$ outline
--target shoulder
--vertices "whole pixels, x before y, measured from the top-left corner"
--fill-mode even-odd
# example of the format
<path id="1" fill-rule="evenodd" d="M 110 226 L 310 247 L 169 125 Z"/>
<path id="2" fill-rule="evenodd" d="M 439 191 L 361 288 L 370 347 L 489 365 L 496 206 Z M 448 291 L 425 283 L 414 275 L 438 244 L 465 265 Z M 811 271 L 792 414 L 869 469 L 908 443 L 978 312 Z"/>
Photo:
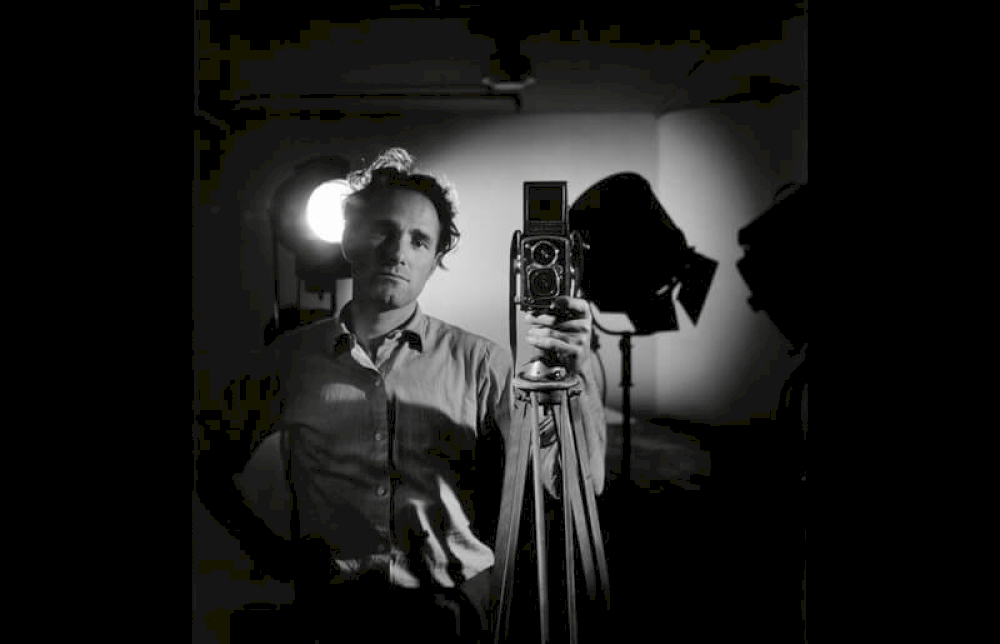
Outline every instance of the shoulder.
<path id="1" fill-rule="evenodd" d="M 260 362 L 265 365 L 272 366 L 282 365 L 295 355 L 304 352 L 311 352 L 322 351 L 329 339 L 331 333 L 335 332 L 337 328 L 336 320 L 332 317 L 327 317 L 295 328 L 287 331 L 278 336 L 271 344 L 260 351 Z"/>
<path id="2" fill-rule="evenodd" d="M 484 336 L 470 332 L 460 327 L 430 316 L 425 316 L 427 325 L 425 330 L 424 339 L 432 350 L 446 350 L 456 355 L 482 362 L 488 363 L 498 368 L 509 368 L 511 361 L 509 350 L 500 344 Z"/>
<path id="3" fill-rule="evenodd" d="M 333 317 L 325 317 L 318 320 L 299 326 L 284 333 L 278 337 L 272 345 L 277 349 L 283 349 L 298 348 L 321 340 L 326 337 L 328 333 L 337 329 L 337 320 Z"/>

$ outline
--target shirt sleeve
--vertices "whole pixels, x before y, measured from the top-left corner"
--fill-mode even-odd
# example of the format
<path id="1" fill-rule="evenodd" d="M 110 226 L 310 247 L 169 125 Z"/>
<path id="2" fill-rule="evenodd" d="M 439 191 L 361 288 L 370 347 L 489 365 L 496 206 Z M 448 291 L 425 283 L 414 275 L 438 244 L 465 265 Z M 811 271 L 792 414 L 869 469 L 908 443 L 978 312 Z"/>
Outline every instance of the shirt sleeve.
<path id="1" fill-rule="evenodd" d="M 487 350 L 485 364 L 486 410 L 487 426 L 495 426 L 502 436 L 505 449 L 505 468 L 514 469 L 519 458 L 524 458 L 524 451 L 529 449 L 529 434 L 531 427 L 527 422 L 527 406 L 531 404 L 520 400 L 513 388 L 513 371 L 512 360 L 507 352 L 494 347 L 492 351 Z M 555 483 L 559 475 L 557 454 L 559 448 L 552 443 L 542 448 L 542 480 L 544 488 L 550 495 L 558 496 Z M 551 421 L 540 416 L 541 423 L 539 429 L 543 432 L 551 425 Z"/>
<path id="2" fill-rule="evenodd" d="M 582 390 L 579 405 L 589 457 L 590 472 L 595 494 L 599 496 L 603 491 L 606 483 L 607 465 L 607 422 L 602 392 L 602 387 L 594 371 L 597 357 L 591 354 L 587 367 L 579 375 L 582 381 Z"/>
<path id="3" fill-rule="evenodd" d="M 585 444 L 584 453 L 588 455 L 589 471 L 595 494 L 599 496 L 604 489 L 606 478 L 607 426 L 600 386 L 590 367 L 578 374 L 581 380 L 581 391 L 579 404 L 576 408 L 580 415 L 570 414 L 571 422 L 582 424 Z M 554 498 L 560 498 L 562 460 L 563 456 L 553 416 L 540 408 L 538 414 L 543 446 L 550 443 L 549 447 L 544 447 L 542 460 L 546 476 L 544 480 L 548 491 Z M 589 364 L 593 364 L 594 360 L 590 359 Z"/>

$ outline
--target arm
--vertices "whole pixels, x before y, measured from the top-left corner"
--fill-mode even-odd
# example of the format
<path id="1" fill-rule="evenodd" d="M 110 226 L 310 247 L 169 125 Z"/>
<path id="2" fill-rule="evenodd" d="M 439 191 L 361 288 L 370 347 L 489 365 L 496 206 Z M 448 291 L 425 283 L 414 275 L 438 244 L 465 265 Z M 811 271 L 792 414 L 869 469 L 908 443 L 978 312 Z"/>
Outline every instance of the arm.
<path id="1" fill-rule="evenodd" d="M 237 476 L 243 472 L 248 462 L 260 461 L 270 454 L 278 433 L 268 436 L 279 415 L 281 406 L 280 387 L 275 356 L 255 361 L 250 374 L 226 387 L 219 396 L 213 396 L 211 391 L 200 391 L 195 417 L 199 434 L 195 490 L 207 510 L 240 543 L 243 550 L 254 559 L 256 568 L 286 582 L 294 577 L 295 561 L 292 555 L 291 542 L 274 526 L 262 520 L 247 501 L 247 496 L 236 483 Z M 241 477 L 242 481 L 253 486 L 255 476 Z M 251 474 L 260 468 L 250 468 Z"/>
<path id="2" fill-rule="evenodd" d="M 582 382 L 582 389 L 579 410 L 582 418 L 573 418 L 574 422 L 582 422 L 589 465 L 595 493 L 600 496 L 605 484 L 606 473 L 607 431 L 601 384 L 596 375 L 596 359 L 591 352 L 592 322 L 589 303 L 581 299 L 565 298 L 557 301 L 552 312 L 538 315 L 527 313 L 526 318 L 530 325 L 527 337 L 528 343 L 537 348 L 554 354 L 569 371 L 579 376 Z M 543 437 L 542 444 L 554 443 L 543 448 L 544 482 L 549 493 L 558 498 L 558 490 L 553 483 L 558 480 L 561 454 L 555 441 L 555 429 L 553 419 L 540 411 L 540 427 Z"/>
<path id="3" fill-rule="evenodd" d="M 529 403 L 518 399 L 518 394 L 513 388 L 513 365 L 508 352 L 489 353 L 485 365 L 486 372 L 481 375 L 481 389 L 485 389 L 485 418 L 484 427 L 502 437 L 505 477 L 513 476 L 514 466 L 519 459 L 524 458 L 524 451 L 529 449 L 528 433 L 532 427 L 528 424 Z M 554 440 L 555 426 L 551 417 L 544 414 L 539 408 L 539 428 L 542 439 L 542 480 L 544 488 L 552 497 L 559 498 L 557 484 L 560 479 L 558 443 Z M 526 475 L 530 478 L 531 464 L 526 469 Z"/>
<path id="4" fill-rule="evenodd" d="M 491 391 L 488 418 L 496 417 L 495 430 L 484 435 L 502 436 L 504 458 L 502 493 L 499 497 L 499 522 L 494 524 L 496 560 L 492 579 L 491 592 L 494 601 L 499 600 L 504 584 L 513 581 L 509 567 L 515 557 L 518 535 L 511 533 L 515 515 L 520 515 L 524 509 L 514 503 L 514 491 L 518 484 L 515 466 L 528 448 L 525 403 L 517 401 L 512 386 L 513 370 L 509 354 L 505 351 L 502 358 L 489 360 L 490 365 L 487 389 Z M 601 392 L 603 383 L 595 376 L 595 363 L 590 354 L 591 330 L 590 308 L 585 301 L 571 299 L 563 304 L 573 306 L 584 321 L 564 327 L 551 316 L 528 316 L 532 326 L 528 334 L 528 342 L 537 348 L 555 351 L 569 368 L 575 370 L 583 383 L 579 407 L 584 425 L 586 446 L 595 493 L 600 495 L 605 484 L 607 435 L 605 414 Z M 553 437 L 554 422 L 542 415 L 539 427 L 542 436 L 542 483 L 550 495 L 558 498 L 561 478 L 559 444 Z M 531 476 L 527 468 L 526 478 Z"/>

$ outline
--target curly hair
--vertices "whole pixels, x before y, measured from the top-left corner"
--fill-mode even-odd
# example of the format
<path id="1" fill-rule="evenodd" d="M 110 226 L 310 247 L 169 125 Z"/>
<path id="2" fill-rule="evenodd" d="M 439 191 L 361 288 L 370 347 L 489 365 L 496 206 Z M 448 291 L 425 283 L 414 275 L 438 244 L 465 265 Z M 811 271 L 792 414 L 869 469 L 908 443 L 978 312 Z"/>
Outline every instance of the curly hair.
<path id="1" fill-rule="evenodd" d="M 432 202 L 439 218 L 440 230 L 436 251 L 440 256 L 437 264 L 443 269 L 443 256 L 452 251 L 457 244 L 460 234 L 455 223 L 458 212 L 458 198 L 456 190 L 445 178 L 415 171 L 415 157 L 403 148 L 391 148 L 381 153 L 366 169 L 351 172 L 346 179 L 353 192 L 345 202 L 345 217 L 350 217 L 358 211 L 369 197 L 393 189 L 407 189 L 420 192 Z"/>

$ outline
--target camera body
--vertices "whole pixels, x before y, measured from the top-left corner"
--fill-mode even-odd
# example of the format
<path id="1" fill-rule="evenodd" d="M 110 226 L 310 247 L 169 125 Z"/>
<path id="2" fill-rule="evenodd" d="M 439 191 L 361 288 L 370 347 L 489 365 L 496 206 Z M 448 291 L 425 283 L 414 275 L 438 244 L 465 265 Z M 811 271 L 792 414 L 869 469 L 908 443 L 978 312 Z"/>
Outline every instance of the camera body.
<path id="1" fill-rule="evenodd" d="M 514 248 L 514 270 L 520 277 L 518 286 L 520 294 L 516 302 L 524 310 L 539 310 L 547 308 L 560 296 L 577 296 L 582 269 L 583 247 L 579 233 L 571 231 L 569 225 L 566 182 L 524 182 L 524 217 L 523 234 L 515 233 Z"/>

